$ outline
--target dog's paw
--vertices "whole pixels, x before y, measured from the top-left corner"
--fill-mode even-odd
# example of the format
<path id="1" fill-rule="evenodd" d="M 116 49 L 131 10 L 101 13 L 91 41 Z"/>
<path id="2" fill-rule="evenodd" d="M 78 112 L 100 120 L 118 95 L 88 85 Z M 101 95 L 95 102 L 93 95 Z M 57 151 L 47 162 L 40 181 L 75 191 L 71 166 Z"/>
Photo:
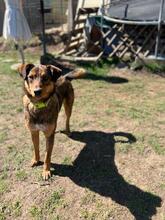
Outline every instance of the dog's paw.
<path id="1" fill-rule="evenodd" d="M 48 180 L 51 176 L 51 171 L 49 170 L 44 170 L 42 174 L 42 176 L 44 180 Z"/>
<path id="2" fill-rule="evenodd" d="M 39 166 L 43 164 L 43 162 L 34 160 L 32 160 L 31 163 L 31 167 Z"/>

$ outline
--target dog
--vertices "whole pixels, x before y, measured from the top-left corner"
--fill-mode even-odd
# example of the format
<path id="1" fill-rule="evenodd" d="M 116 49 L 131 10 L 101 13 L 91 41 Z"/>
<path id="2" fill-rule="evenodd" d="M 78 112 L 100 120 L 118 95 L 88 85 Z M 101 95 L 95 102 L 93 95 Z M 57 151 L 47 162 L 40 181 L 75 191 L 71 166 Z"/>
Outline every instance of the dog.
<path id="1" fill-rule="evenodd" d="M 77 79 L 85 75 L 85 70 L 80 68 L 73 71 L 65 75 L 62 75 L 62 70 L 52 65 L 40 65 L 36 66 L 33 64 L 22 64 L 18 67 L 18 71 L 20 75 L 24 80 L 24 93 L 23 100 L 25 119 L 25 123 L 27 127 L 30 131 L 32 140 L 34 147 L 34 155 L 31 164 L 32 167 L 36 166 L 41 164 L 40 158 L 39 145 L 39 133 L 41 130 L 44 134 L 46 139 L 46 153 L 44 161 L 43 171 L 42 175 L 44 180 L 48 180 L 51 176 L 50 168 L 51 164 L 51 156 L 54 143 L 54 139 L 57 123 L 58 115 L 63 103 L 64 107 L 66 116 L 66 128 L 65 132 L 68 136 L 70 133 L 70 120 L 74 99 L 74 91 L 71 82 L 72 79 Z"/>

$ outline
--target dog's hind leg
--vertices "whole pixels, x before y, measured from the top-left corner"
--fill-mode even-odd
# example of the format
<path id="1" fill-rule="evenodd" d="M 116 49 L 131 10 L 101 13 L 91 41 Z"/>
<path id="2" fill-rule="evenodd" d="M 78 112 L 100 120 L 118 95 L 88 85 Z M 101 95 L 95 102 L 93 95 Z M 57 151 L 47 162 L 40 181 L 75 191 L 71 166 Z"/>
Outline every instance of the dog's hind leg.
<path id="1" fill-rule="evenodd" d="M 64 106 L 66 117 L 66 130 L 63 132 L 68 135 L 70 134 L 70 118 L 72 113 L 72 109 L 74 101 L 74 93 L 72 88 L 69 93 L 67 95 L 64 100 Z"/>
<path id="2" fill-rule="evenodd" d="M 40 160 L 39 145 L 39 131 L 31 131 L 32 143 L 33 141 L 34 149 L 34 154 L 31 164 L 32 167 L 39 165 L 40 165 Z"/>

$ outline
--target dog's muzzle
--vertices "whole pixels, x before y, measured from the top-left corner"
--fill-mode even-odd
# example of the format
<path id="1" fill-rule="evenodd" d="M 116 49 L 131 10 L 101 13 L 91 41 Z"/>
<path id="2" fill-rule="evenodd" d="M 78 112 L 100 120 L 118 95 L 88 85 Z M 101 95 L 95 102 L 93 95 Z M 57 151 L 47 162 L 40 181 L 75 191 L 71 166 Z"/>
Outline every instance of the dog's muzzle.
<path id="1" fill-rule="evenodd" d="M 35 96 L 37 96 L 37 97 L 41 95 L 42 89 L 38 88 L 39 89 L 35 89 L 34 92 Z"/>

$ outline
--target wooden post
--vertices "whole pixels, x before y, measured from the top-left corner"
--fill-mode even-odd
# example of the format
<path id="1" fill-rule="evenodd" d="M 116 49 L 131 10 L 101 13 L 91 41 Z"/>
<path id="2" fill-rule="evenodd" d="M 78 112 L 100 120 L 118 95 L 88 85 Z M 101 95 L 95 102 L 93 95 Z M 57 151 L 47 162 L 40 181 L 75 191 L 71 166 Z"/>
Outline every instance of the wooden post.
<path id="1" fill-rule="evenodd" d="M 76 14 L 78 2 L 77 0 L 69 0 L 68 3 L 68 31 L 72 31 L 74 26 L 74 22 Z"/>

